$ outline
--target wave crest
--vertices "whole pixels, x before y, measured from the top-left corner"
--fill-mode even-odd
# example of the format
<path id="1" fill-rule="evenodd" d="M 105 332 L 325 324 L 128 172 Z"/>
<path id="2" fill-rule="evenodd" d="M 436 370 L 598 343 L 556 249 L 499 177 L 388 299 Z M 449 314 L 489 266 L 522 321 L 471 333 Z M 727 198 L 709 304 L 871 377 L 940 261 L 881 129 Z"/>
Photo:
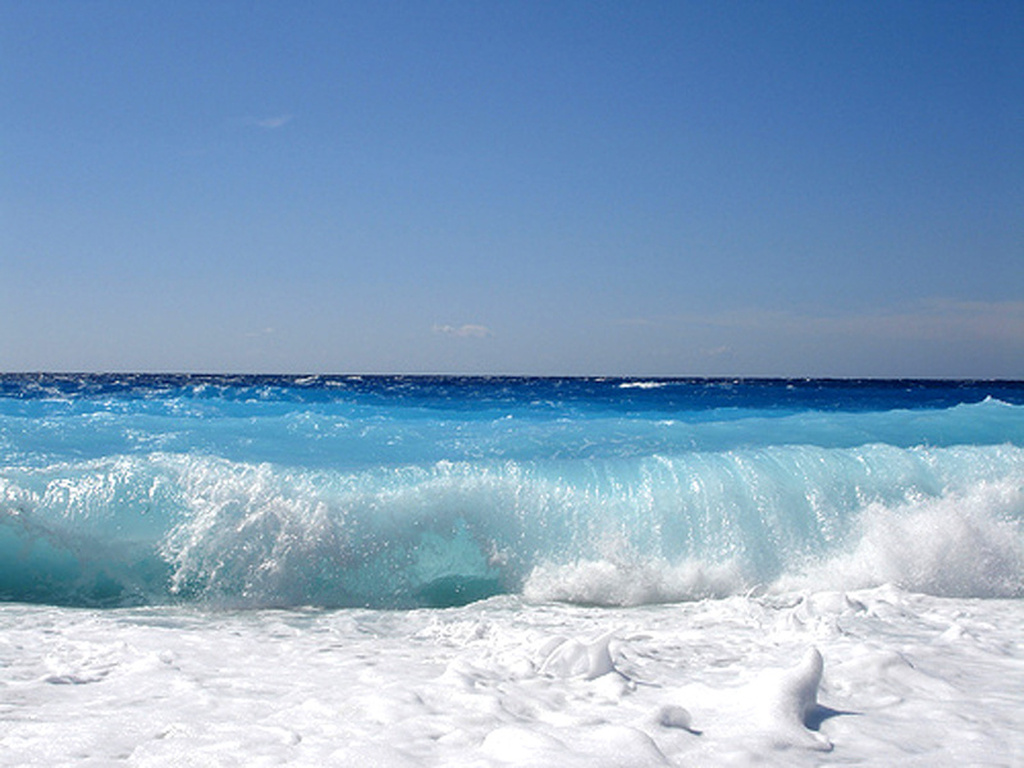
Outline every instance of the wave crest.
<path id="1" fill-rule="evenodd" d="M 891 583 L 904 589 L 938 596 L 1001 598 L 1024 596 L 1024 487 L 1017 480 L 996 483 L 984 482 L 968 491 L 919 500 L 893 508 L 873 502 L 862 511 L 850 549 L 817 560 L 780 578 L 774 588 L 785 591 L 803 588 L 859 589 Z"/>
<path id="2" fill-rule="evenodd" d="M 908 589 L 946 595 L 994 597 L 1024 595 L 1024 449 L 1008 446 L 900 449 L 886 444 L 850 449 L 791 446 L 620 459 L 448 462 L 353 472 L 291 468 L 186 454 L 151 454 L 5 471 L 0 478 L 0 598 L 68 603 L 199 600 L 248 605 L 408 606 L 453 604 L 520 589 L 528 599 L 623 605 L 719 597 L 768 584 L 775 590 L 827 586 L 845 590 L 893 582 Z"/>

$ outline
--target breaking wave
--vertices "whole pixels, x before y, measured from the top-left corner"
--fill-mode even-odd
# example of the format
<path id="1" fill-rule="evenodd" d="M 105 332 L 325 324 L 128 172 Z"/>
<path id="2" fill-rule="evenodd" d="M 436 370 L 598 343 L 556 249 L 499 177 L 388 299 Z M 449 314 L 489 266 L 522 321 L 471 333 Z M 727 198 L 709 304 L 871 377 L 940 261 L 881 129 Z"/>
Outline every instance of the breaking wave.
<path id="1" fill-rule="evenodd" d="M 521 592 L 530 600 L 622 605 L 718 597 L 759 589 L 797 589 L 810 585 L 849 589 L 891 582 L 935 595 L 991 597 L 1024 596 L 1024 450 L 1013 445 L 902 448 L 879 443 L 850 448 L 786 445 L 639 457 L 456 461 L 350 471 L 234 461 L 214 456 L 163 452 L 62 462 L 40 467 L 7 467 L 0 477 L 0 599 L 91 605 L 200 600 L 225 605 L 299 605 L 399 607 L 456 604 L 503 592 Z"/>

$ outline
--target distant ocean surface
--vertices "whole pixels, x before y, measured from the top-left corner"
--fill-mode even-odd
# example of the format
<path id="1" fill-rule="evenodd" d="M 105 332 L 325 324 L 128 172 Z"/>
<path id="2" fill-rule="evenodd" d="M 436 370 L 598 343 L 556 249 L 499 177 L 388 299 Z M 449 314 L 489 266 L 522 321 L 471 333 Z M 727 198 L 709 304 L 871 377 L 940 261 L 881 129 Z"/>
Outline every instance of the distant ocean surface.
<path id="1" fill-rule="evenodd" d="M 922 764 L 1015 764 L 1024 743 L 1024 600 L 1024 382 L 986 381 L 8 374 L 0 377 L 0 715 L 0 764 L 234 764 L 227 743 L 267 763 L 421 765 L 581 764 L 818 764 L 920 755 Z M 94 691 L 106 685 L 106 720 L 71 727 L 72 711 L 101 700 L 67 698 L 71 688 Z M 141 689 L 137 724 L 103 735 Z M 938 637 L 960 647 L 962 666 L 943 673 Z M 319 685 L 330 653 L 349 693 Z M 787 669 L 767 693 L 740 695 L 775 667 Z M 755 719 L 722 691 L 770 705 Z M 970 729 L 973 741 L 950 752 L 948 727 Z M 393 673 L 376 677 L 360 664 L 376 654 Z M 241 699 L 216 683 L 232 674 Z M 986 736 L 986 722 L 1003 723 L 1000 737 Z"/>

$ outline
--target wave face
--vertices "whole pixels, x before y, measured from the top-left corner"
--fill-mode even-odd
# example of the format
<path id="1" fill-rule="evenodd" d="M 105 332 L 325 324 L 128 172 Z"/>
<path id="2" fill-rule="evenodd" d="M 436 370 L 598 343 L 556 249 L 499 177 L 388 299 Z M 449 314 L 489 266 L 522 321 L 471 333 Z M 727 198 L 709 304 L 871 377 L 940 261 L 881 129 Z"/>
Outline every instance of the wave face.
<path id="1" fill-rule="evenodd" d="M 95 606 L 194 601 L 226 606 L 296 605 L 402 607 L 453 605 L 504 592 L 522 592 L 528 599 L 623 605 L 715 597 L 758 589 L 859 588 L 888 582 L 940 596 L 1024 597 L 1024 382 L 985 382 L 441 378 L 8 375 L 0 380 L 0 600 Z"/>

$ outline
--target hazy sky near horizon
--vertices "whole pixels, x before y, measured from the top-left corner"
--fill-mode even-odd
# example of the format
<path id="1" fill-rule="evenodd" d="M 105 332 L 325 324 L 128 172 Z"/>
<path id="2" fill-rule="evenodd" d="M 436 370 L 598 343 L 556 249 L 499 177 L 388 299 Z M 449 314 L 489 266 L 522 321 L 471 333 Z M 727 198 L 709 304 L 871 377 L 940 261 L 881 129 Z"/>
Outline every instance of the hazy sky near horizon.
<path id="1" fill-rule="evenodd" d="M 1024 3 L 1014 2 L 198 2 L 0 0 L 0 370 L 701 375 L 1024 377 Z"/>

